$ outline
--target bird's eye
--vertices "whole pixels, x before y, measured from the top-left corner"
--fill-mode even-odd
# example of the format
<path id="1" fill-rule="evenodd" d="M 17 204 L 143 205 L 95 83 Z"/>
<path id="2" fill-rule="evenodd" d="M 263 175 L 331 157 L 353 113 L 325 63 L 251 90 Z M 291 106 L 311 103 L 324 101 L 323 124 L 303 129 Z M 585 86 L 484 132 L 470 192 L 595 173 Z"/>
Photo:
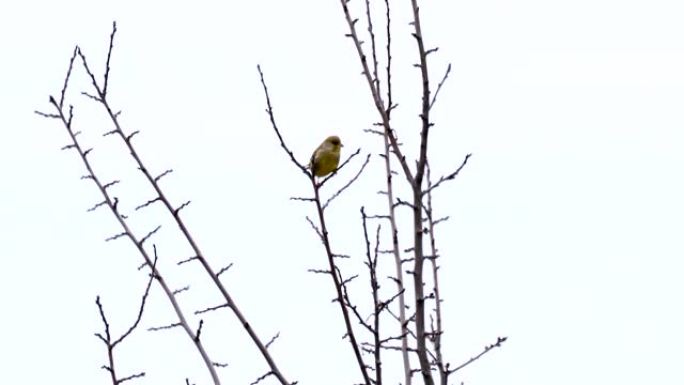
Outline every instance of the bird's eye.
<path id="1" fill-rule="evenodd" d="M 340 144 L 340 140 L 338 139 L 334 139 L 330 142 L 335 145 L 339 145 Z"/>

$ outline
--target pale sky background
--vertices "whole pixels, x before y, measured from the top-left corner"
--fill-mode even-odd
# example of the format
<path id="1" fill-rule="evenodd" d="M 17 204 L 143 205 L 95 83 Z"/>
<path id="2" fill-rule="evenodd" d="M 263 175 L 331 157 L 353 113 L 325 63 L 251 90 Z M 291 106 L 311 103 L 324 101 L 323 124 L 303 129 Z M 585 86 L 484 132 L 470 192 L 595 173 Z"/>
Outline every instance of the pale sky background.
<path id="1" fill-rule="evenodd" d="M 183 215 L 215 269 L 233 262 L 235 266 L 222 278 L 263 340 L 281 332 L 272 352 L 286 376 L 303 384 L 350 384 L 360 379 L 343 331 L 330 280 L 305 271 L 325 266 L 323 249 L 304 219 L 314 208 L 288 199 L 309 194 L 307 180 L 289 163 L 268 122 L 256 64 L 264 67 L 279 124 L 290 146 L 303 161 L 325 136 L 335 132 L 343 138 L 346 153 L 360 147 L 364 154 L 380 152 L 379 138 L 363 133 L 377 119 L 338 1 L 170 2 L 27 1 L 4 5 L 0 13 L 0 112 L 2 185 L 0 192 L 0 381 L 9 384 L 108 384 L 104 347 L 92 334 L 102 330 L 94 299 L 100 293 L 116 335 L 133 320 L 146 277 L 135 269 L 142 261 L 126 241 L 103 242 L 118 230 L 109 211 L 84 212 L 100 199 L 92 183 L 79 180 L 84 168 L 75 154 L 58 150 L 68 141 L 63 127 L 32 114 L 36 108 L 50 113 L 47 95 L 59 93 L 73 45 L 79 44 L 101 75 L 113 19 L 119 23 L 110 86 L 112 103 L 121 110 L 125 131 L 142 130 L 135 143 L 151 171 L 176 170 L 162 183 L 173 202 L 193 201 Z M 421 1 L 425 40 L 441 50 L 431 57 L 432 80 L 436 84 L 449 62 L 454 68 L 435 108 L 431 153 L 435 174 L 449 172 L 469 151 L 474 154 L 464 172 L 435 195 L 438 213 L 453 218 L 439 228 L 448 361 L 457 365 L 500 336 L 510 337 L 503 346 L 452 378 L 470 385 L 683 384 L 684 284 L 684 3 L 677 1 L 448 1 Z M 143 329 L 175 322 L 160 288 L 154 286 L 141 329 L 116 353 L 121 376 L 144 370 L 148 375 L 134 384 L 210 383 L 197 354 L 181 330 L 150 333 Z M 152 196 L 117 141 L 100 135 L 111 128 L 100 107 L 78 93 L 90 89 L 82 71 L 77 70 L 69 97 L 85 142 L 95 148 L 92 159 L 104 179 L 123 179 L 116 191 L 126 211 Z M 348 273 L 363 272 L 359 207 L 365 204 L 370 212 L 384 211 L 380 160 L 375 156 L 367 173 L 328 210 L 334 250 L 356 256 L 344 266 Z M 190 254 L 160 206 L 134 215 L 134 226 L 142 234 L 160 223 L 165 226 L 156 239 L 171 287 L 192 286 L 180 298 L 188 312 L 220 303 L 198 265 L 174 266 Z M 394 0 L 396 129 L 413 157 L 418 123 L 416 53 L 408 24 L 409 1 Z M 203 337 L 213 359 L 230 365 L 219 371 L 225 384 L 249 384 L 267 368 L 232 315 L 224 311 L 206 315 Z M 388 384 L 399 382 L 397 357 L 387 354 Z M 352 174 L 352 166 L 333 181 L 331 188 Z"/>

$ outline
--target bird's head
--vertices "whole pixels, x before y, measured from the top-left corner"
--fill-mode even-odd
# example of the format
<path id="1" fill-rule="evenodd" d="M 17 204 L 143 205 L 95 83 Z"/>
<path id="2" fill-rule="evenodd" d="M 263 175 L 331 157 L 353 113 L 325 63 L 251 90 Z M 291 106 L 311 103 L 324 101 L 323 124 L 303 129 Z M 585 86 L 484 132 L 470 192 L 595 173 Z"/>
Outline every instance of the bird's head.
<path id="1" fill-rule="evenodd" d="M 341 142 L 340 138 L 337 136 L 328 136 L 330 137 L 326 138 L 325 143 L 334 151 L 339 152 L 341 147 L 343 147 L 343 145 Z"/>

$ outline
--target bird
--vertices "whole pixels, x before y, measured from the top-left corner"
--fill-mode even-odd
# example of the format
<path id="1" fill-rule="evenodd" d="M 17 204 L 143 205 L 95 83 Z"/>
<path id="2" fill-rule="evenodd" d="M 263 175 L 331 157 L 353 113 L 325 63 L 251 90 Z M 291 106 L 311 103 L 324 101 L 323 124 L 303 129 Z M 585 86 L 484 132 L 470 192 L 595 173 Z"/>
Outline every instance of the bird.
<path id="1" fill-rule="evenodd" d="M 334 135 L 326 138 L 312 154 L 309 166 L 314 176 L 321 177 L 325 176 L 335 171 L 338 167 L 340 155 L 340 150 L 343 145 L 339 137 Z"/>

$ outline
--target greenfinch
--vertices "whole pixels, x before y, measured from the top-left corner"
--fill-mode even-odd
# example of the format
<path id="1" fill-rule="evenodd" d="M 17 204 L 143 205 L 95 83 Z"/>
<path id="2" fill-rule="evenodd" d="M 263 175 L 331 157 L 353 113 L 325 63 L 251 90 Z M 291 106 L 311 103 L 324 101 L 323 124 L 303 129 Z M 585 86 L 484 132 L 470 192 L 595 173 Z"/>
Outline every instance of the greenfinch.
<path id="1" fill-rule="evenodd" d="M 340 151 L 343 146 L 338 136 L 329 136 L 322 142 L 312 155 L 309 166 L 314 176 L 322 177 L 334 172 L 338 167 L 340 156 Z"/>

